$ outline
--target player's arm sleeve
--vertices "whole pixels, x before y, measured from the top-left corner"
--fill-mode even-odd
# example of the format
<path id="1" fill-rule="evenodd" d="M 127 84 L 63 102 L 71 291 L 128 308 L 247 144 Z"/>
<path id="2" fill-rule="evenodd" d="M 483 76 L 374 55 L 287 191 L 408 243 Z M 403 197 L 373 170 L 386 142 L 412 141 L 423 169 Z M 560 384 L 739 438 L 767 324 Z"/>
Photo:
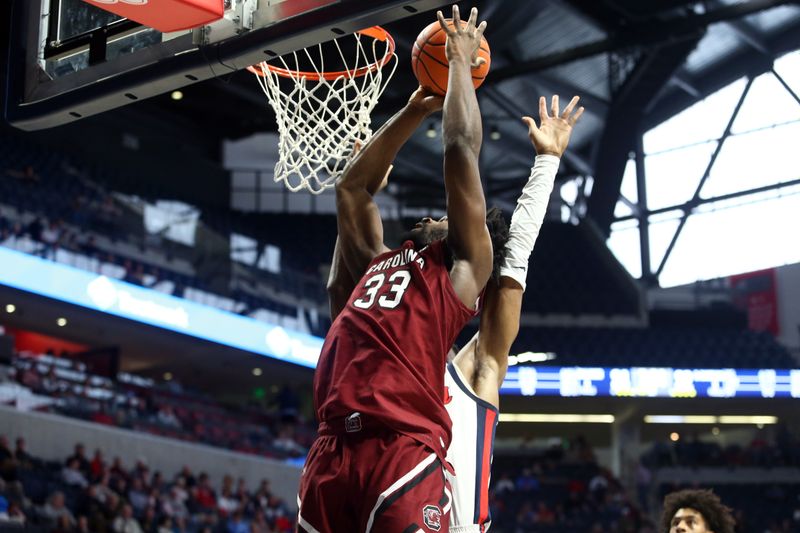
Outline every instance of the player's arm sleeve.
<path id="1" fill-rule="evenodd" d="M 560 161 L 558 157 L 550 155 L 537 156 L 528 181 L 524 187 L 516 205 L 509 230 L 509 238 L 506 245 L 504 262 L 501 268 L 500 275 L 514 280 L 525 290 L 529 259 L 538 236 L 547 208 L 548 202 L 554 186 L 554 182 Z"/>

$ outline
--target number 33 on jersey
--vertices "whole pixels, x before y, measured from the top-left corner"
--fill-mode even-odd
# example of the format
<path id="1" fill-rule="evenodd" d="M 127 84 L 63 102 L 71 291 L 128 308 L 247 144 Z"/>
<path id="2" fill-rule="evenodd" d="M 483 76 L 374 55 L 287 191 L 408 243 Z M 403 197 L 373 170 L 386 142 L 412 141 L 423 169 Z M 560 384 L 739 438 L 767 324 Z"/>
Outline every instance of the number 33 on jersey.
<path id="1" fill-rule="evenodd" d="M 419 265 L 420 269 L 424 269 L 425 259 L 420 254 L 425 251 L 425 247 L 419 252 L 410 248 L 401 250 L 391 257 L 377 263 L 368 269 L 364 277 L 365 281 L 360 290 L 364 292 L 362 296 L 353 301 L 353 305 L 361 309 L 371 309 L 376 303 L 383 309 L 394 309 L 399 306 L 411 280 L 411 273 L 407 270 L 399 270 L 387 275 L 384 271 L 406 265 L 413 262 Z"/>

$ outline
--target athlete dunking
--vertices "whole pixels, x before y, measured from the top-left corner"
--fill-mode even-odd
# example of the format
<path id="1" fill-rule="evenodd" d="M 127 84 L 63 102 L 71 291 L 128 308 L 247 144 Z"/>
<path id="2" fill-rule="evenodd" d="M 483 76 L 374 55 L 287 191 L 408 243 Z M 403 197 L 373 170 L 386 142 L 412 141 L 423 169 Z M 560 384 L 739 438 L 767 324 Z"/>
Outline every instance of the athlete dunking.
<path id="1" fill-rule="evenodd" d="M 443 101 L 419 88 L 403 109 L 390 119 L 360 151 L 337 184 L 338 249 L 348 273 L 359 281 L 325 338 L 314 381 L 315 405 L 320 424 L 319 437 L 311 448 L 302 477 L 298 499 L 300 532 L 364 532 L 449 531 L 450 496 L 445 476 L 447 448 L 450 442 L 450 421 L 442 401 L 446 355 L 459 331 L 476 313 L 477 301 L 493 269 L 493 249 L 502 251 L 504 242 L 494 243 L 488 225 L 503 225 L 499 215 L 488 221 L 478 168 L 478 155 L 482 140 L 482 125 L 470 71 L 479 61 L 475 56 L 486 23 L 476 26 L 477 10 L 473 9 L 466 27 L 460 27 L 458 8 L 453 8 L 454 29 L 447 26 L 441 13 L 437 14 L 447 36 L 446 52 L 449 62 L 449 90 Z M 429 114 L 443 108 L 444 171 L 448 217 L 439 221 L 425 220 L 415 226 L 401 248 L 390 251 L 384 244 L 380 214 L 372 197 L 400 148 Z"/>
<path id="2" fill-rule="evenodd" d="M 448 413 L 452 420 L 452 441 L 446 458 L 454 467 L 455 475 L 448 474 L 452 487 L 451 533 L 485 532 L 491 523 L 488 494 L 494 437 L 499 415 L 499 391 L 506 374 L 509 351 L 519 331 L 522 297 L 525 289 L 529 260 L 543 220 L 561 156 L 567 148 L 573 127 L 583 112 L 583 106 L 575 110 L 579 98 L 575 96 L 561 113 L 558 96 L 553 96 L 549 115 L 544 96 L 539 99 L 540 126 L 527 116 L 523 118 L 529 128 L 529 137 L 538 155 L 514 212 L 498 283 L 488 282 L 480 319 L 479 331 L 447 367 L 445 400 Z"/>
<path id="3" fill-rule="evenodd" d="M 487 283 L 479 331 L 447 366 L 444 400 L 452 422 L 452 438 L 446 460 L 454 467 L 455 476 L 448 474 L 452 491 L 450 529 L 452 533 L 485 532 L 491 524 L 488 501 L 488 493 L 494 436 L 499 414 L 499 389 L 507 371 L 509 350 L 518 333 L 523 293 L 525 289 L 529 260 L 543 221 L 561 157 L 567 147 L 573 127 L 583 112 L 583 107 L 574 110 L 580 98 L 575 97 L 559 115 L 558 97 L 554 96 L 549 114 L 544 97 L 539 100 L 540 127 L 529 116 L 523 119 L 529 127 L 529 137 L 538 155 L 515 209 L 502 263 L 492 277 L 499 281 Z M 333 257 L 329 289 L 332 319 L 338 315 L 355 287 L 355 282 L 344 267 L 337 245 Z M 379 187 L 387 185 L 388 173 Z"/>

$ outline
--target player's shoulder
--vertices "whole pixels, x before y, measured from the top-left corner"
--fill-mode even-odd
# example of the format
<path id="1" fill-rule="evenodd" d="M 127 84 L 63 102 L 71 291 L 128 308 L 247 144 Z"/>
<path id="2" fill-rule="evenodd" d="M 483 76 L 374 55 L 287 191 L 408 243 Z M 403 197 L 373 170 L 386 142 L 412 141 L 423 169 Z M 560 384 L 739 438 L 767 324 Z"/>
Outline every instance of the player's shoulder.
<path id="1" fill-rule="evenodd" d="M 499 412 L 498 408 L 489 402 L 479 397 L 475 392 L 456 364 L 451 362 L 447 364 L 446 375 L 446 384 L 448 388 L 447 394 L 451 397 L 459 396 L 464 399 L 495 412 Z"/>

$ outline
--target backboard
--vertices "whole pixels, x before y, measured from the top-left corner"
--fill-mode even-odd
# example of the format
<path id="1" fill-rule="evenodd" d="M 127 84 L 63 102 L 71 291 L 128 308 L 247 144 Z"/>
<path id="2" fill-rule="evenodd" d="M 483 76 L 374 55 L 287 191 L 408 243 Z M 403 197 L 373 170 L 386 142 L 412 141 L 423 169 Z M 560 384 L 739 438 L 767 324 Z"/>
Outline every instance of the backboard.
<path id="1" fill-rule="evenodd" d="M 9 123 L 23 130 L 39 130 L 64 124 L 214 77 L 221 76 L 296 50 L 374 25 L 384 24 L 451 3 L 441 0 L 225 0 L 225 16 L 209 25 L 182 32 L 163 33 L 109 13 L 79 0 L 13 0 L 7 95 L 4 112 Z"/>

